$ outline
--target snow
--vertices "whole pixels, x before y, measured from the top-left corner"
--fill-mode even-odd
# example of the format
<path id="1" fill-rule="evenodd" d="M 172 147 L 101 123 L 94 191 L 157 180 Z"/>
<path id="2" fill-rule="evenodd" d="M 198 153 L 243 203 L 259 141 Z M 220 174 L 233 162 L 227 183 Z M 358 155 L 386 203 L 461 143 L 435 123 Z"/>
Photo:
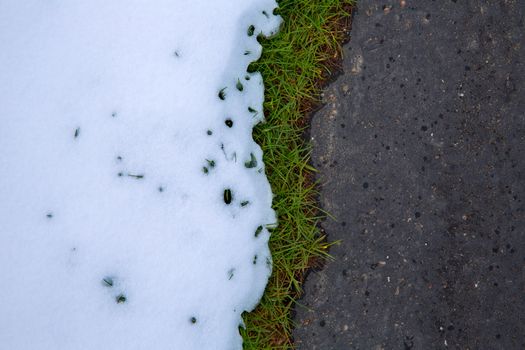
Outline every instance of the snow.
<path id="1" fill-rule="evenodd" d="M 0 348 L 5 349 L 156 349 L 241 349 L 243 343 L 238 331 L 242 312 L 252 310 L 260 300 L 271 271 L 268 228 L 277 222 L 271 206 L 272 193 L 264 172 L 261 148 L 252 140 L 252 127 L 262 120 L 263 84 L 259 73 L 247 73 L 247 65 L 260 57 L 261 47 L 255 38 L 260 34 L 271 35 L 278 29 L 281 19 L 273 14 L 275 0 L 143 0 L 84 1 L 0 0 Z"/>

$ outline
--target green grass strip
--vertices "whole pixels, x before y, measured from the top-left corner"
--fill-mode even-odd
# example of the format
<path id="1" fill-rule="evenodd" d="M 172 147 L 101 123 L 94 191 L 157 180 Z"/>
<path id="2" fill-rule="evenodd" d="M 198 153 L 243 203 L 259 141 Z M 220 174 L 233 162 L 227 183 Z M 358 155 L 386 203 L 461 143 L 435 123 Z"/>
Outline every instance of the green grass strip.
<path id="1" fill-rule="evenodd" d="M 342 42 L 349 28 L 350 6 L 354 4 L 355 0 L 280 0 L 278 13 L 284 18 L 284 24 L 278 35 L 270 39 L 261 39 L 263 54 L 260 60 L 251 65 L 250 70 L 261 71 L 265 85 L 265 110 L 267 122 L 258 126 L 254 131 L 254 139 L 262 146 L 268 177 L 275 195 L 274 206 L 279 218 L 279 226 L 272 232 L 270 243 L 273 259 L 273 273 L 261 303 L 254 312 L 244 315 L 246 329 L 241 329 L 245 349 L 252 350 L 293 348 L 291 336 L 293 325 L 291 311 L 300 292 L 303 274 L 315 261 L 326 258 L 328 245 L 317 226 L 321 214 L 317 206 L 317 194 L 313 178 L 314 169 L 310 164 L 310 145 L 305 141 L 304 136 L 307 114 L 318 102 L 321 84 L 329 76 L 331 68 L 340 57 Z"/>

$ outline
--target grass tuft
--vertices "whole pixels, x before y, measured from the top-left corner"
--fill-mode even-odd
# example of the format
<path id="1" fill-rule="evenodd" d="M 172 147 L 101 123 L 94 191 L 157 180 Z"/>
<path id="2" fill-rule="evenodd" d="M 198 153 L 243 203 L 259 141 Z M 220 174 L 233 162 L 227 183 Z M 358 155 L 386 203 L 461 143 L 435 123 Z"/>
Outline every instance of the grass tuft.
<path id="1" fill-rule="evenodd" d="M 317 225 L 322 215 L 317 205 L 317 194 L 313 178 L 315 170 L 310 164 L 310 147 L 304 138 L 306 116 L 319 101 L 320 88 L 327 79 L 341 56 L 341 44 L 349 30 L 350 8 L 355 0 L 280 0 L 278 13 L 284 18 L 284 24 L 279 33 L 271 39 L 260 39 L 263 46 L 263 54 L 260 60 L 250 66 L 249 71 L 260 71 L 265 81 L 265 108 L 267 122 L 256 127 L 254 131 L 254 139 L 263 148 L 267 174 L 275 196 L 273 205 L 278 214 L 279 224 L 272 232 L 270 243 L 273 260 L 273 272 L 261 303 L 254 312 L 244 315 L 246 329 L 241 329 L 245 349 L 252 350 L 293 348 L 291 334 L 293 326 L 292 311 L 295 301 L 299 297 L 304 273 L 314 262 L 327 257 L 328 244 Z"/>

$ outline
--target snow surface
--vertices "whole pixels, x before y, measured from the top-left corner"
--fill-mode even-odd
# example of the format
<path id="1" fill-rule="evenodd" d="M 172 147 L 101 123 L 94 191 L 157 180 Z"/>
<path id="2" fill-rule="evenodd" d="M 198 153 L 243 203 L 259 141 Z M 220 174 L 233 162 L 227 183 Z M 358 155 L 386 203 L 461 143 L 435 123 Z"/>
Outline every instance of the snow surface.
<path id="1" fill-rule="evenodd" d="M 272 194 L 264 172 L 261 150 L 251 137 L 252 127 L 262 120 L 263 85 L 260 74 L 245 72 L 249 63 L 259 58 L 262 49 L 255 36 L 274 34 L 282 20 L 273 14 L 275 0 L 104 0 L 0 0 L 0 349 L 112 349 L 239 349 L 243 345 L 238 331 L 243 310 L 252 310 L 260 299 L 271 270 L 268 227 L 277 221 L 271 206 Z"/>

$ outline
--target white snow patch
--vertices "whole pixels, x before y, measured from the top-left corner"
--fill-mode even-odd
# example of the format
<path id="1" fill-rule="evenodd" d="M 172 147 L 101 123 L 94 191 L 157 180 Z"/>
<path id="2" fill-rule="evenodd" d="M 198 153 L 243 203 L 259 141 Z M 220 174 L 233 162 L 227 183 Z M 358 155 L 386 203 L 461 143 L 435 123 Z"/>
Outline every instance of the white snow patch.
<path id="1" fill-rule="evenodd" d="M 262 120 L 263 88 L 261 74 L 245 72 L 249 63 L 259 58 L 262 49 L 255 36 L 274 34 L 282 20 L 273 14 L 275 0 L 127 0 L 70 0 L 0 0 L 0 345 L 1 349 L 155 349 L 240 349 L 243 344 L 238 331 L 243 310 L 252 310 L 260 299 L 272 268 L 267 227 L 277 221 L 271 206 L 272 194 L 264 172 L 261 150 L 251 137 L 252 127 Z"/>

